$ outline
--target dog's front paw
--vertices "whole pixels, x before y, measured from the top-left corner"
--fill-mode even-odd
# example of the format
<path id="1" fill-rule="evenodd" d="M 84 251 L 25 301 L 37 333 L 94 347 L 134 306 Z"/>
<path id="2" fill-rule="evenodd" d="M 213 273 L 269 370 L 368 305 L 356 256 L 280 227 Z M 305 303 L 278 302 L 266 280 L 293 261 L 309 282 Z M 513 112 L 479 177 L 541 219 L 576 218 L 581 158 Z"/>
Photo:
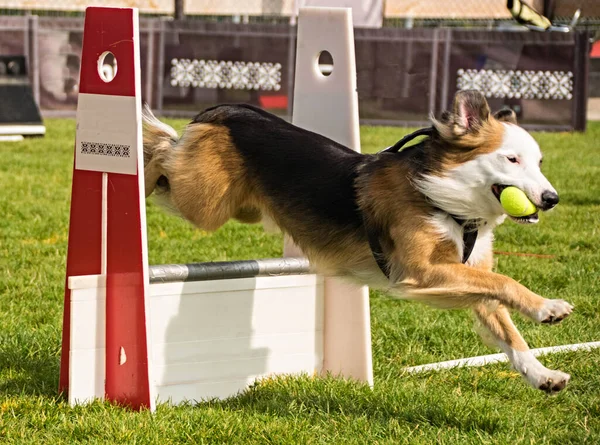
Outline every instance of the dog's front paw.
<path id="1" fill-rule="evenodd" d="M 545 372 L 535 375 L 530 375 L 526 377 L 535 389 L 539 389 L 549 394 L 554 394 L 564 389 L 567 385 L 570 379 L 570 375 L 560 371 L 550 370 L 544 367 Z"/>
<path id="2" fill-rule="evenodd" d="M 558 300 L 546 299 L 542 307 L 537 311 L 535 313 L 533 318 L 538 322 L 543 323 L 558 323 L 571 314 L 573 310 L 574 306 L 563 300 Z"/>
<path id="3" fill-rule="evenodd" d="M 506 351 L 513 366 L 531 386 L 550 394 L 558 392 L 565 388 L 570 379 L 570 375 L 560 371 L 548 369 L 540 363 L 530 350 L 518 351 L 510 349 Z"/>

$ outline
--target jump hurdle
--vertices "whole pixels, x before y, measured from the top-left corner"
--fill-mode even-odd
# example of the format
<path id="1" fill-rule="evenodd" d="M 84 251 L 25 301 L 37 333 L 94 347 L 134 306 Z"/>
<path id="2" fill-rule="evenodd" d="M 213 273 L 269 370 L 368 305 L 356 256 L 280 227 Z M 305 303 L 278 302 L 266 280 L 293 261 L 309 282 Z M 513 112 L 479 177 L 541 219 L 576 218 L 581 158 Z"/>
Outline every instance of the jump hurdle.
<path id="1" fill-rule="evenodd" d="M 138 10 L 90 7 L 86 10 L 67 262 L 60 387 L 73 405 L 102 397 L 135 408 L 154 408 L 156 401 L 176 403 L 233 396 L 259 378 L 276 374 L 318 374 L 327 372 L 372 383 L 372 372 L 368 294 L 366 288 L 355 287 L 311 273 L 307 259 L 294 257 L 294 246 L 286 242 L 285 258 L 217 263 L 149 266 L 147 256 L 142 147 L 138 25 Z M 351 15 L 349 8 L 307 8 L 299 13 L 294 122 L 359 150 L 358 109 Z M 118 60 L 118 69 L 113 79 L 102 79 L 101 63 L 108 51 Z M 334 69 L 328 77 L 318 71 L 318 55 L 324 49 L 333 55 Z"/>

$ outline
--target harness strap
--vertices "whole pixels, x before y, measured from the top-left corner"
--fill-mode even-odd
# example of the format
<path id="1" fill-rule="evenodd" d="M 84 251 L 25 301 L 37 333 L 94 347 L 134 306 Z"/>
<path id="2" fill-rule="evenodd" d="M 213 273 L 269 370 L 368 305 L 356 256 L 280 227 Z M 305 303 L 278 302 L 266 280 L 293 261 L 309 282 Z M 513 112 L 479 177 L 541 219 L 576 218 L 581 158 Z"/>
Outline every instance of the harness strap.
<path id="1" fill-rule="evenodd" d="M 368 224 L 363 216 L 363 224 L 365 228 L 368 240 L 374 259 L 382 272 L 389 280 L 389 266 L 380 241 L 380 235 L 381 231 Z M 474 248 L 478 234 L 477 222 L 474 220 L 466 220 L 450 215 L 455 222 L 463 229 L 463 252 L 462 263 L 465 264 L 468 260 Z M 395 144 L 379 152 L 380 153 L 396 153 L 405 145 L 412 140 L 419 136 L 431 136 L 435 131 L 433 127 L 426 127 L 418 130 L 410 134 L 405 136 Z"/>
<path id="2" fill-rule="evenodd" d="M 435 131 L 433 127 L 428 127 L 417 130 L 405 136 L 393 145 L 379 152 L 380 153 L 396 153 L 409 142 L 417 137 L 422 136 L 429 136 L 429 137 L 433 135 Z"/>
<path id="3" fill-rule="evenodd" d="M 390 275 L 389 267 L 387 259 L 380 242 L 380 238 L 379 236 L 381 231 L 376 229 L 371 226 L 366 224 L 363 216 L 363 223 L 366 229 L 369 245 L 371 249 L 372 254 L 378 266 L 385 276 L 389 279 Z"/>
<path id="4" fill-rule="evenodd" d="M 472 252 L 476 242 L 478 234 L 477 222 L 474 220 L 468 220 L 466 221 L 457 217 L 453 215 L 450 215 L 457 224 L 462 227 L 463 233 L 463 252 L 462 263 L 465 264 L 468 260 Z"/>
<path id="5" fill-rule="evenodd" d="M 465 264 L 468 260 L 474 248 L 478 235 L 477 223 L 473 220 L 466 221 L 451 215 L 450 215 L 454 221 L 462 227 L 463 231 L 463 250 L 462 263 Z M 365 225 L 367 237 L 372 254 L 379 268 L 388 279 L 390 278 L 389 267 L 386 256 L 383 251 L 379 238 L 379 231 Z"/>

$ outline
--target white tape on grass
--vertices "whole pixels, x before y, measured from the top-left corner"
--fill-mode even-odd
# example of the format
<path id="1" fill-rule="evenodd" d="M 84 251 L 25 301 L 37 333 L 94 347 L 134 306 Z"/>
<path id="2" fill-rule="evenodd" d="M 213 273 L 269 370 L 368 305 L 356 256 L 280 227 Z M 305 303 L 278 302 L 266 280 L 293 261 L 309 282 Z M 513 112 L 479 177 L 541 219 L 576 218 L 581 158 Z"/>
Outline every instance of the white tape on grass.
<path id="1" fill-rule="evenodd" d="M 490 364 L 509 361 L 507 357 L 504 353 L 502 353 L 472 357 L 422 365 L 406 368 L 404 369 L 410 373 L 425 372 L 423 371 L 438 370 L 458 367 L 475 366 L 484 366 Z M 600 342 L 591 342 L 587 343 L 549 347 L 530 350 L 536 357 L 552 353 L 576 351 L 580 350 L 587 351 L 598 348 L 600 348 Z"/>

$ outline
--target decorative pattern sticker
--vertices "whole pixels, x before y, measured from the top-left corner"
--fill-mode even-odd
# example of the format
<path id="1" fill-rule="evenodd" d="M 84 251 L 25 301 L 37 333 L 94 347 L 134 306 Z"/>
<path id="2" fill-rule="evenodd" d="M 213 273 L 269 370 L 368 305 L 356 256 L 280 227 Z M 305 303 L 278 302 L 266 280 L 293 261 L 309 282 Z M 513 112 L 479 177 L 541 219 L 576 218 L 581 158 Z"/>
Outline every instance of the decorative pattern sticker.
<path id="1" fill-rule="evenodd" d="M 91 154 L 108 156 L 125 157 L 130 157 L 130 146 L 128 145 L 101 143 L 89 142 L 81 141 L 81 154 Z"/>

